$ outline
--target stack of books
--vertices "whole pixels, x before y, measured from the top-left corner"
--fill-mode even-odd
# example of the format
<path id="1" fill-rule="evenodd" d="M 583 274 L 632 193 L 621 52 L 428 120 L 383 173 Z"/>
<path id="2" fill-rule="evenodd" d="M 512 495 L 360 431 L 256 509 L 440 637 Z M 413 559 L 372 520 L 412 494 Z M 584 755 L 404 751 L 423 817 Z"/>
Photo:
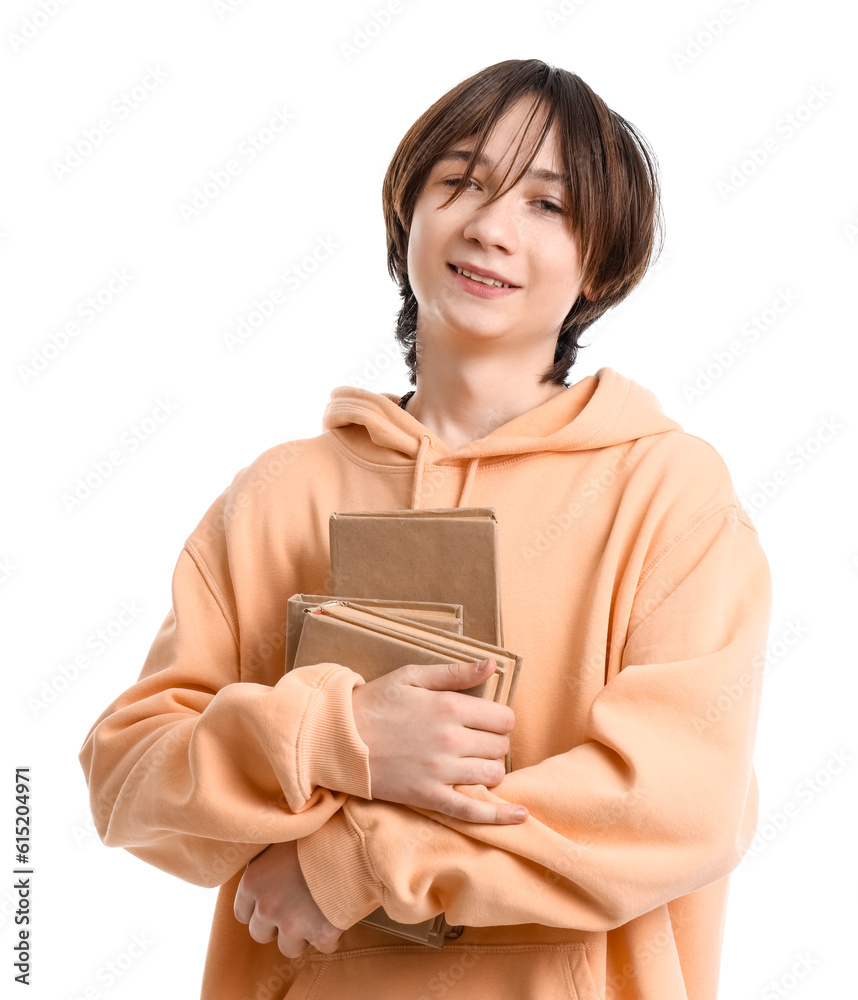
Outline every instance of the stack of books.
<path id="1" fill-rule="evenodd" d="M 492 656 L 498 668 L 487 680 L 463 693 L 511 705 L 521 667 L 521 657 L 503 647 L 498 556 L 498 526 L 493 507 L 428 509 L 334 513 L 329 517 L 332 595 L 294 594 L 287 604 L 286 670 L 323 662 L 336 662 L 349 667 L 369 681 L 409 663 L 477 662 Z M 414 925 L 393 921 L 381 907 L 360 922 L 439 949 L 446 938 L 456 936 L 457 930 L 447 923 L 443 914 Z M 504 762 L 508 773 L 513 765 L 508 753 Z"/>

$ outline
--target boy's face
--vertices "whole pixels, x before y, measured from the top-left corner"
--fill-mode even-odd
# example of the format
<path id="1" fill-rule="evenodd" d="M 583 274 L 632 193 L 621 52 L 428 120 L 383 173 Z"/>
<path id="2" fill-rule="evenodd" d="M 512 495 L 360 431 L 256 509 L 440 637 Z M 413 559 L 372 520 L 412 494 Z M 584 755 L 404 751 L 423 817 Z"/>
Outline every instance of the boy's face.
<path id="1" fill-rule="evenodd" d="M 513 157 L 531 102 L 521 100 L 496 124 L 483 149 L 485 164 L 476 166 L 470 183 L 453 204 L 441 209 L 463 171 L 467 160 L 455 154 L 473 150 L 473 142 L 465 139 L 434 165 L 416 202 L 409 238 L 407 261 L 409 279 L 418 303 L 418 335 L 423 342 L 427 338 L 478 338 L 489 341 L 505 340 L 512 346 L 544 340 L 554 347 L 562 322 L 582 290 L 578 245 L 568 226 L 569 201 L 562 178 L 563 167 L 553 127 L 525 177 L 491 205 L 483 205 L 489 194 L 496 192 Z M 514 287 L 500 288 L 475 281 L 457 272 L 456 265 L 493 276 Z M 530 151 L 526 144 L 509 170 L 515 177 Z"/>

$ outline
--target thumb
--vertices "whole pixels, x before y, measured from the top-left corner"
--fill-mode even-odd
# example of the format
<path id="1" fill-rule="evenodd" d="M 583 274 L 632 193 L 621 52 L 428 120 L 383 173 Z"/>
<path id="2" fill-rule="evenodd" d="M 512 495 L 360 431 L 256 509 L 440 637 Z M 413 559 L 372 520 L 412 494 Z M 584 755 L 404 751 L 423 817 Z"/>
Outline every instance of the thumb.
<path id="1" fill-rule="evenodd" d="M 475 686 L 493 674 L 497 667 L 496 660 L 490 657 L 477 663 L 469 662 L 461 662 L 442 664 L 412 665 L 409 679 L 411 684 L 430 690 L 464 690 Z"/>

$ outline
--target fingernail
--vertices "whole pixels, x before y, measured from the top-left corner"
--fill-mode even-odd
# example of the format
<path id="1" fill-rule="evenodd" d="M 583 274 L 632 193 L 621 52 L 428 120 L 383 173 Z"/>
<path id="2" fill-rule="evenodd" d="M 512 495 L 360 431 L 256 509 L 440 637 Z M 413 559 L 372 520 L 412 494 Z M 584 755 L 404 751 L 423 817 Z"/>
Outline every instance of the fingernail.
<path id="1" fill-rule="evenodd" d="M 517 822 L 521 822 L 525 820 L 527 816 L 527 810 L 523 808 L 514 810 L 513 814 L 513 819 Z"/>

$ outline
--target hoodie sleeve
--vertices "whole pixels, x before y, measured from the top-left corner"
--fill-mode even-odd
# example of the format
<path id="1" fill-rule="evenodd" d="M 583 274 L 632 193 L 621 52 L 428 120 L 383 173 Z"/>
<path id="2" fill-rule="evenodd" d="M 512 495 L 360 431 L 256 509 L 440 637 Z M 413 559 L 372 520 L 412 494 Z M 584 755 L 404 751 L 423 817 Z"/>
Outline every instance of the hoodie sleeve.
<path id="1" fill-rule="evenodd" d="M 317 830 L 340 809 L 349 792 L 371 798 L 368 750 L 356 732 L 351 707 L 351 692 L 364 678 L 338 663 L 319 663 L 286 674 L 272 686 L 243 681 L 235 627 L 224 613 L 224 588 L 218 586 L 194 547 L 186 545 L 181 552 L 173 575 L 171 608 L 154 641 L 138 681 L 105 710 L 89 732 L 79 756 L 90 791 L 91 808 L 98 833 L 107 846 L 120 846 L 157 867 L 203 887 L 221 885 L 269 843 L 296 839 Z"/>
<path id="2" fill-rule="evenodd" d="M 393 919 L 414 923 L 444 911 L 450 923 L 477 926 L 531 923 L 599 931 L 614 928 L 673 899 L 721 879 L 737 866 L 752 839 L 757 821 L 758 795 L 752 760 L 770 615 L 771 587 L 769 567 L 754 528 L 736 505 L 721 505 L 672 544 L 637 588 L 620 669 L 592 701 L 582 742 L 563 753 L 511 773 L 496 787 L 457 785 L 464 794 L 490 801 L 504 800 L 527 805 L 530 817 L 518 827 L 471 824 L 426 810 L 352 797 L 323 827 L 298 841 L 299 859 L 312 894 L 331 923 L 345 929 L 382 904 Z"/>

